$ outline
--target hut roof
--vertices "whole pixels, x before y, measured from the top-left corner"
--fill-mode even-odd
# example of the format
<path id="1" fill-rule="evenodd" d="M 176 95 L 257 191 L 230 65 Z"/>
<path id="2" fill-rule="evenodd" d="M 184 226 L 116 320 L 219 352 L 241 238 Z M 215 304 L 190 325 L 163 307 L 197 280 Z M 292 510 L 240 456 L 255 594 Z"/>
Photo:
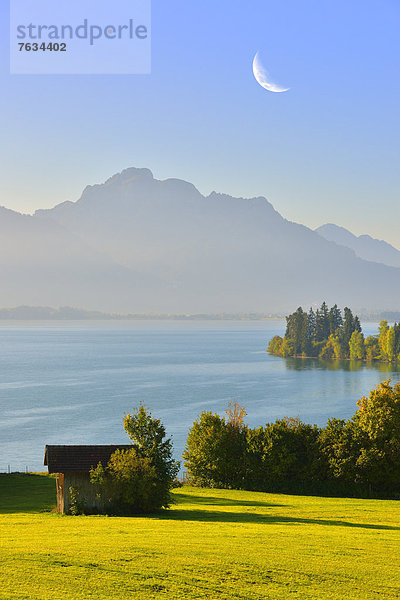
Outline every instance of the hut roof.
<path id="1" fill-rule="evenodd" d="M 97 466 L 100 460 L 104 467 L 108 462 L 111 456 L 117 449 L 126 450 L 135 447 L 131 444 L 129 445 L 45 445 L 44 465 L 48 467 L 48 473 L 84 472 L 88 472 Z"/>

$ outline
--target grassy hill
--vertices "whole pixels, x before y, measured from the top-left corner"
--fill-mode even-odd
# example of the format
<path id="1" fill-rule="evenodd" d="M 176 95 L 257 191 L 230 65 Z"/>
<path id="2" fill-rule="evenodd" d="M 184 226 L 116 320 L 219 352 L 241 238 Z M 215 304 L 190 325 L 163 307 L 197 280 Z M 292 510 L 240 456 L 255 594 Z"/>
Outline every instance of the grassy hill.
<path id="1" fill-rule="evenodd" d="M 392 599 L 400 597 L 400 502 L 394 501 L 322 498 L 183 487 L 174 492 L 176 503 L 172 509 L 156 516 L 129 518 L 91 516 L 71 517 L 50 513 L 55 501 L 55 479 L 41 475 L 0 475 L 0 600 L 104 600 L 168 598 L 172 600 L 197 598 L 258 600 L 327 599 Z"/>

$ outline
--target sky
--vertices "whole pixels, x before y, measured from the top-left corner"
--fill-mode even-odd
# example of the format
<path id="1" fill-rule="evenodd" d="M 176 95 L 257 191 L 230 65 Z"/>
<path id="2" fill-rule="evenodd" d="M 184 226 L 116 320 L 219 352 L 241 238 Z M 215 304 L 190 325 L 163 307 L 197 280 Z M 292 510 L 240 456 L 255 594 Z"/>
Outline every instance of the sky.
<path id="1" fill-rule="evenodd" d="M 204 194 L 215 191 L 246 197 L 264 195 L 284 217 L 313 228 L 329 221 L 345 227 L 358 235 L 366 233 L 385 240 L 400 248 L 400 171 L 399 167 L 400 113 L 400 5 L 398 0 L 250 0 L 201 0 L 152 0 L 152 69 L 149 75 L 10 75 L 9 70 L 9 2 L 0 0 L 0 205 L 27 213 L 68 200 L 77 201 L 85 185 L 103 182 L 113 174 L 131 166 L 150 168 L 158 179 L 176 177 L 190 181 Z M 273 79 L 291 90 L 284 93 L 271 93 L 258 85 L 252 74 L 252 61 L 257 50 Z"/>

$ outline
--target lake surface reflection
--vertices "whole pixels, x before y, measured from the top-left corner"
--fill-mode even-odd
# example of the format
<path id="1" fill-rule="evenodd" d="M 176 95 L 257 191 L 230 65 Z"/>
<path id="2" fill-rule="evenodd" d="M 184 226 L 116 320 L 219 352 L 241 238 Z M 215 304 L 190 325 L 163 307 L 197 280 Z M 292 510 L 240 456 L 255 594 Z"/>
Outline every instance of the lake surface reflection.
<path id="1" fill-rule="evenodd" d="M 357 360 L 334 360 L 312 359 L 313 358 L 303 359 L 290 358 L 285 359 L 287 368 L 299 371 L 316 370 L 314 369 L 335 371 L 340 370 L 354 372 L 354 371 L 371 370 L 383 373 L 388 373 L 391 375 L 399 372 L 398 366 L 388 363 L 368 362 Z"/>

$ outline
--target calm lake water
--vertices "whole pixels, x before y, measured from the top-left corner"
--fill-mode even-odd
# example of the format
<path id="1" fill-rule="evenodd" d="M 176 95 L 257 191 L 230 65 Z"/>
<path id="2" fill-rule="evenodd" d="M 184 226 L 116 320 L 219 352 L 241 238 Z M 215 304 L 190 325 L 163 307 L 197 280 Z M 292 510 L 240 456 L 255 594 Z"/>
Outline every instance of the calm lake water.
<path id="1" fill-rule="evenodd" d="M 27 324 L 0 323 L 0 471 L 13 470 L 43 470 L 44 444 L 105 444 L 129 442 L 122 427 L 122 415 L 143 403 L 162 419 L 173 439 L 177 458 L 182 453 L 189 427 L 204 409 L 223 414 L 229 402 L 236 400 L 248 411 L 247 422 L 253 427 L 284 416 L 298 416 L 307 422 L 323 425 L 329 417 L 350 417 L 356 411 L 356 401 L 381 381 L 389 378 L 400 380 L 399 369 L 387 365 L 371 366 L 357 362 L 323 362 L 316 360 L 285 360 L 270 356 L 265 351 L 267 342 L 274 334 L 284 334 L 284 323 L 276 321 L 239 322 L 227 321 L 132 321 L 126 322 Z M 377 324 L 369 324 L 363 327 L 365 334 L 376 333 Z"/>

